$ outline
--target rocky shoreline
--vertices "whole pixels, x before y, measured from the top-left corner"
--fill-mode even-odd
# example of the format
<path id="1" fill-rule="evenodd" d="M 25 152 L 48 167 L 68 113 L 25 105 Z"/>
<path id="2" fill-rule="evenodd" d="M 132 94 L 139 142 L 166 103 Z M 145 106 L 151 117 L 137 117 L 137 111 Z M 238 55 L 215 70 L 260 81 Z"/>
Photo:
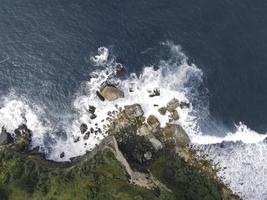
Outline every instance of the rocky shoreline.
<path id="1" fill-rule="evenodd" d="M 198 157 L 195 151 L 189 147 L 190 139 L 182 127 L 175 123 L 179 118 L 177 108 L 188 108 L 189 104 L 174 98 L 165 107 L 157 108 L 160 115 L 169 115 L 169 122 L 163 127 L 155 116 L 151 115 L 145 118 L 141 105 L 137 104 L 127 105 L 109 114 L 107 129 L 107 135 L 96 148 L 82 156 L 73 158 L 71 162 L 64 162 L 58 163 L 46 160 L 37 148 L 32 150 L 29 149 L 32 133 L 26 125 L 22 125 L 12 133 L 8 133 L 3 126 L 0 136 L 0 199 L 124 199 L 230 199 L 239 199 L 229 188 L 219 180 L 216 170 L 209 161 Z M 101 89 L 98 95 L 101 100 L 113 101 L 124 96 L 122 92 L 114 86 L 108 85 Z M 90 128 L 85 124 L 81 124 L 80 129 L 84 139 L 88 138 L 91 132 Z M 92 105 L 89 109 L 92 119 L 96 118 L 95 109 Z M 60 156 L 64 157 L 64 151 Z M 158 90 L 155 94 L 160 95 Z"/>

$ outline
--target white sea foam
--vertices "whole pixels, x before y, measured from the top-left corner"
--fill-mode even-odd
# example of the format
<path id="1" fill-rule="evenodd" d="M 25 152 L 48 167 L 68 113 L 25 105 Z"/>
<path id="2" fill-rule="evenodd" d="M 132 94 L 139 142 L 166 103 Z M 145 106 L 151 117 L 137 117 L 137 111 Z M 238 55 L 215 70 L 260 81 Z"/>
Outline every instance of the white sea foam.
<path id="1" fill-rule="evenodd" d="M 203 120 L 207 122 L 209 114 L 208 99 L 207 95 L 199 90 L 203 85 L 203 72 L 192 63 L 189 63 L 187 56 L 183 53 L 180 46 L 167 42 L 160 45 L 169 51 L 166 59 L 162 60 L 155 66 L 145 66 L 140 74 L 132 74 L 126 79 L 120 79 L 116 76 L 118 67 L 121 69 L 122 65 L 116 62 L 115 56 L 110 54 L 109 50 L 103 46 L 99 48 L 97 54 L 90 59 L 94 65 L 100 67 L 90 74 L 90 80 L 82 84 L 80 92 L 76 94 L 73 106 L 77 113 L 73 122 L 67 124 L 60 134 L 45 134 L 51 130 L 49 122 L 44 123 L 40 117 L 41 109 L 34 109 L 28 105 L 22 100 L 7 98 L 3 98 L 2 103 L 2 109 L 0 109 L 0 125 L 6 127 L 8 131 L 12 132 L 20 124 L 25 123 L 33 132 L 33 146 L 41 146 L 47 154 L 48 159 L 60 161 L 68 160 L 72 157 L 82 155 L 88 150 L 90 150 L 105 137 L 105 126 L 109 111 L 117 110 L 116 106 L 121 107 L 135 103 L 141 104 L 146 117 L 151 114 L 155 115 L 160 121 L 163 127 L 168 120 L 168 116 L 161 116 L 157 111 L 159 107 L 164 106 L 174 97 L 182 101 L 190 102 L 192 106 L 188 109 L 177 109 L 180 116 L 178 123 L 186 130 L 190 137 L 192 142 L 200 146 L 222 169 L 219 173 L 225 182 L 229 184 L 231 188 L 245 199 L 261 199 L 267 198 L 266 191 L 267 185 L 266 172 L 267 161 L 265 152 L 267 144 L 262 142 L 266 135 L 259 134 L 242 124 L 236 125 L 236 131 L 232 132 L 220 137 L 208 135 L 199 128 Z M 112 102 L 106 101 L 101 101 L 96 94 L 101 84 L 106 81 L 116 85 L 119 88 L 124 91 L 125 97 Z M 80 123 L 85 123 L 90 128 L 96 130 L 99 128 L 104 132 L 96 134 L 91 133 L 89 139 L 85 140 L 80 132 Z M 97 118 L 91 121 L 88 110 L 90 104 L 95 106 Z M 155 89 L 160 89 L 160 96 L 149 97 L 149 92 Z M 223 148 L 219 146 L 224 141 L 231 141 L 231 147 Z M 66 153 L 64 157 L 60 158 L 62 152 Z M 254 198 L 252 194 L 257 193 Z M 216 143 L 220 144 L 212 145 Z"/>
<path id="2" fill-rule="evenodd" d="M 38 146 L 43 147 L 43 136 L 51 130 L 49 123 L 49 122 L 44 119 L 41 122 L 40 117 L 41 115 L 42 117 L 43 112 L 41 108 L 35 105 L 35 106 L 31 104 L 31 107 L 27 104 L 23 98 L 19 98 L 13 94 L 15 92 L 11 92 L 8 96 L 2 97 L 0 101 L 1 103 L 0 108 L 1 106 L 0 113 L 0 128 L 3 127 L 10 133 L 14 133 L 14 130 L 19 126 L 23 124 L 27 125 L 28 128 L 34 133 L 32 138 L 33 140 L 32 147 Z"/>

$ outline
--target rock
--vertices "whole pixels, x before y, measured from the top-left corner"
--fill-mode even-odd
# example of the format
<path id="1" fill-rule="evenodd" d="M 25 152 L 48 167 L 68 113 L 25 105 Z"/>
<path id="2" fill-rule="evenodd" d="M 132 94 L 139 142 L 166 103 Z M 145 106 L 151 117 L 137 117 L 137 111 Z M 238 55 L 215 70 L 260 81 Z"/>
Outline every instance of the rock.
<path id="1" fill-rule="evenodd" d="M 152 129 L 156 129 L 160 126 L 160 122 L 159 121 L 154 115 L 150 115 L 147 119 L 147 122 L 150 127 L 152 127 Z"/>
<path id="2" fill-rule="evenodd" d="M 105 101 L 105 99 L 98 90 L 96 93 L 96 94 L 99 98 L 101 101 Z"/>
<path id="3" fill-rule="evenodd" d="M 88 127 L 86 124 L 82 123 L 80 126 L 81 135 L 82 134 L 83 134 L 87 131 Z"/>
<path id="4" fill-rule="evenodd" d="M 138 133 L 140 135 L 146 136 L 152 133 L 150 131 L 146 124 L 144 124 L 139 128 Z"/>
<path id="5" fill-rule="evenodd" d="M 0 145 L 5 145 L 10 143 L 14 140 L 13 139 L 9 133 L 8 133 L 4 127 L 3 126 L 0 134 Z"/>
<path id="6" fill-rule="evenodd" d="M 80 137 L 78 137 L 74 139 L 74 143 L 76 143 L 80 141 Z"/>
<path id="7" fill-rule="evenodd" d="M 83 139 L 86 140 L 90 137 L 90 132 L 88 132 L 90 131 L 86 132 L 85 137 L 84 135 Z"/>
<path id="8" fill-rule="evenodd" d="M 179 105 L 182 109 L 185 108 L 189 108 L 190 106 L 190 104 L 185 102 L 180 102 L 180 105 Z"/>
<path id="9" fill-rule="evenodd" d="M 91 105 L 89 105 L 89 111 L 88 109 L 89 113 L 94 114 L 96 109 L 96 107 Z"/>
<path id="10" fill-rule="evenodd" d="M 171 118 L 174 120 L 178 120 L 179 119 L 179 115 L 177 111 L 178 110 L 174 110 L 171 115 Z"/>
<path id="11" fill-rule="evenodd" d="M 96 118 L 97 116 L 95 114 L 91 114 L 90 116 L 90 120 L 91 118 L 92 120 Z"/>
<path id="12" fill-rule="evenodd" d="M 147 160 L 151 160 L 152 158 L 152 153 L 151 152 L 147 152 L 144 154 L 144 158 Z"/>
<path id="13" fill-rule="evenodd" d="M 110 85 L 108 85 L 104 87 L 100 90 L 100 93 L 105 99 L 109 101 L 113 101 L 119 98 L 123 98 L 124 97 L 124 93 L 120 90 L 116 88 L 117 87 Z"/>
<path id="14" fill-rule="evenodd" d="M 190 139 L 182 127 L 176 124 L 167 124 L 162 130 L 163 135 L 168 138 L 173 138 L 175 139 L 175 143 L 179 146 L 184 146 L 190 143 Z"/>
<path id="15" fill-rule="evenodd" d="M 124 111 L 128 118 L 131 119 L 143 116 L 144 113 L 140 105 L 138 104 L 134 104 L 132 105 L 124 106 L 125 111 L 124 109 Z"/>
<path id="16" fill-rule="evenodd" d="M 156 150 L 158 151 L 159 150 L 163 148 L 163 146 L 161 142 L 157 139 L 156 140 L 155 136 L 151 136 L 153 137 L 149 137 L 149 140 L 155 149 Z"/>
<path id="17" fill-rule="evenodd" d="M 175 98 L 174 98 L 170 101 L 169 101 L 166 108 L 167 108 L 168 112 L 172 113 L 175 109 L 176 111 L 176 109 L 179 105 L 179 100 Z"/>
<path id="18" fill-rule="evenodd" d="M 30 131 L 24 123 L 23 125 L 21 125 L 14 131 L 16 136 L 15 143 L 15 145 L 14 146 L 16 150 L 21 151 L 28 151 L 28 148 L 31 141 L 32 134 L 31 129 Z"/>
<path id="19" fill-rule="evenodd" d="M 265 143 L 267 143 L 267 137 L 262 141 Z"/>
<path id="20" fill-rule="evenodd" d="M 167 110 L 167 108 L 166 107 L 162 107 L 158 109 L 158 111 L 161 115 L 165 115 Z"/>
<path id="21" fill-rule="evenodd" d="M 152 94 L 149 95 L 149 97 L 161 96 L 160 95 L 160 90 L 158 89 L 154 89 L 152 93 Z"/>
<path id="22" fill-rule="evenodd" d="M 60 155 L 60 159 L 61 158 L 65 157 L 65 153 L 63 151 Z"/>

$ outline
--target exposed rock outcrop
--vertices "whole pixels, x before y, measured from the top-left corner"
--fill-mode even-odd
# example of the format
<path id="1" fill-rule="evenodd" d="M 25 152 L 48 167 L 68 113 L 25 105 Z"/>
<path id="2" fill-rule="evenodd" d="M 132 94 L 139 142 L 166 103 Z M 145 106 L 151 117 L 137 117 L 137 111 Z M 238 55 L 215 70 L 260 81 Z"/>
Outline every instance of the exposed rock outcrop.
<path id="1" fill-rule="evenodd" d="M 0 135 L 0 145 L 5 145 L 10 143 L 14 140 L 13 139 L 10 133 L 8 133 L 4 127 L 2 127 Z"/>
<path id="2" fill-rule="evenodd" d="M 107 85 L 102 88 L 101 87 L 100 93 L 105 99 L 109 101 L 113 101 L 119 98 L 123 98 L 124 96 L 124 95 L 123 91 L 119 90 L 119 89 L 112 85 Z"/>
<path id="3" fill-rule="evenodd" d="M 139 104 L 126 106 L 109 119 L 108 136 L 94 149 L 83 156 L 74 158 L 68 163 L 57 163 L 45 160 L 40 155 L 28 150 L 32 134 L 30 130 L 24 125 L 15 130 L 16 139 L 8 145 L 0 146 L 0 198 L 15 200 L 19 195 L 28 199 L 106 199 L 144 199 L 159 200 L 192 199 L 200 200 L 205 199 L 232 200 L 239 199 L 218 178 L 215 170 L 209 161 L 197 158 L 196 153 L 186 145 L 191 141 L 181 126 L 174 124 L 168 124 L 161 129 L 158 119 L 154 116 L 150 116 L 146 123 L 143 110 Z M 60 158 L 65 157 L 65 152 L 61 152 Z M 86 129 L 85 136 L 91 132 Z"/>

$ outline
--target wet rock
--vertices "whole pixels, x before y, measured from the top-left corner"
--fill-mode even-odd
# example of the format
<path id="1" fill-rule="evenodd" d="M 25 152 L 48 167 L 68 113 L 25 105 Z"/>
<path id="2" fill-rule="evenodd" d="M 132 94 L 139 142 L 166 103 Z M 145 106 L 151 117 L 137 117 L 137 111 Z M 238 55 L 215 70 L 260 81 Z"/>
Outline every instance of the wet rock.
<path id="1" fill-rule="evenodd" d="M 140 135 L 141 135 L 145 136 L 151 134 L 151 133 L 147 125 L 145 124 L 144 124 L 139 128 L 138 133 Z"/>
<path id="2" fill-rule="evenodd" d="M 8 133 L 4 127 L 3 126 L 0 134 L 0 145 L 5 145 L 10 143 L 14 140 L 13 139 L 9 133 Z"/>
<path id="3" fill-rule="evenodd" d="M 184 146 L 190 143 L 190 139 L 188 135 L 186 133 L 184 129 L 180 126 L 176 124 L 167 124 L 162 130 L 163 135 L 167 138 L 173 138 L 175 139 L 175 143 L 179 146 Z"/>
<path id="4" fill-rule="evenodd" d="M 91 105 L 89 105 L 89 111 L 88 109 L 89 113 L 94 114 L 96 109 L 96 107 Z"/>
<path id="5" fill-rule="evenodd" d="M 132 105 L 124 106 L 125 111 L 124 109 L 126 116 L 130 119 L 131 119 L 143 116 L 144 113 L 140 105 L 138 104 L 134 104 Z"/>
<path id="6" fill-rule="evenodd" d="M 124 97 L 124 93 L 120 90 L 114 86 L 110 85 L 106 85 L 108 86 L 103 87 L 100 92 L 100 93 L 105 99 L 109 101 L 113 101 L 119 98 L 123 98 Z"/>
<path id="7" fill-rule="evenodd" d="M 171 118 L 174 120 L 178 120 L 179 119 L 179 115 L 177 111 L 178 110 L 174 110 L 171 115 Z"/>
<path id="8" fill-rule="evenodd" d="M 182 109 L 185 108 L 190 108 L 190 104 L 186 102 L 180 102 L 180 106 Z"/>
<path id="9" fill-rule="evenodd" d="M 96 118 L 98 116 L 94 114 L 91 114 L 90 116 L 90 120 L 91 118 L 92 120 Z"/>
<path id="10" fill-rule="evenodd" d="M 165 115 L 167 110 L 167 108 L 166 107 L 162 107 L 158 109 L 158 111 L 161 115 Z"/>
<path id="11" fill-rule="evenodd" d="M 169 101 L 166 108 L 167 108 L 168 112 L 172 113 L 175 109 L 176 111 L 176 107 L 177 109 L 179 105 L 179 100 L 175 98 L 174 98 L 170 101 Z"/>
<path id="12" fill-rule="evenodd" d="M 96 93 L 96 94 L 99 98 L 101 101 L 105 101 L 105 99 L 98 90 Z"/>
<path id="13" fill-rule="evenodd" d="M 76 143 L 80 141 L 80 137 L 78 137 L 74 139 L 74 143 Z"/>
<path id="14" fill-rule="evenodd" d="M 84 137 L 82 138 L 85 140 L 87 140 L 90 136 L 90 132 L 88 132 L 90 131 L 86 132 Z"/>
<path id="15" fill-rule="evenodd" d="M 16 136 L 15 143 L 15 145 L 14 146 L 16 150 L 21 151 L 28 151 L 28 148 L 31 141 L 32 134 L 31 129 L 30 131 L 24 123 L 23 125 L 21 125 L 14 131 Z"/>
<path id="16" fill-rule="evenodd" d="M 151 115 L 147 118 L 147 122 L 149 126 L 153 129 L 157 129 L 160 125 L 160 123 L 158 119 L 153 115 Z"/>
<path id="17" fill-rule="evenodd" d="M 63 151 L 60 155 L 60 158 L 64 158 L 65 157 L 65 153 Z"/>
<path id="18" fill-rule="evenodd" d="M 154 89 L 153 92 L 148 96 L 151 97 L 160 96 L 160 90 L 158 89 Z"/>
<path id="19" fill-rule="evenodd" d="M 87 131 L 88 127 L 86 124 L 82 123 L 80 126 L 80 130 L 81 134 L 83 134 Z"/>

